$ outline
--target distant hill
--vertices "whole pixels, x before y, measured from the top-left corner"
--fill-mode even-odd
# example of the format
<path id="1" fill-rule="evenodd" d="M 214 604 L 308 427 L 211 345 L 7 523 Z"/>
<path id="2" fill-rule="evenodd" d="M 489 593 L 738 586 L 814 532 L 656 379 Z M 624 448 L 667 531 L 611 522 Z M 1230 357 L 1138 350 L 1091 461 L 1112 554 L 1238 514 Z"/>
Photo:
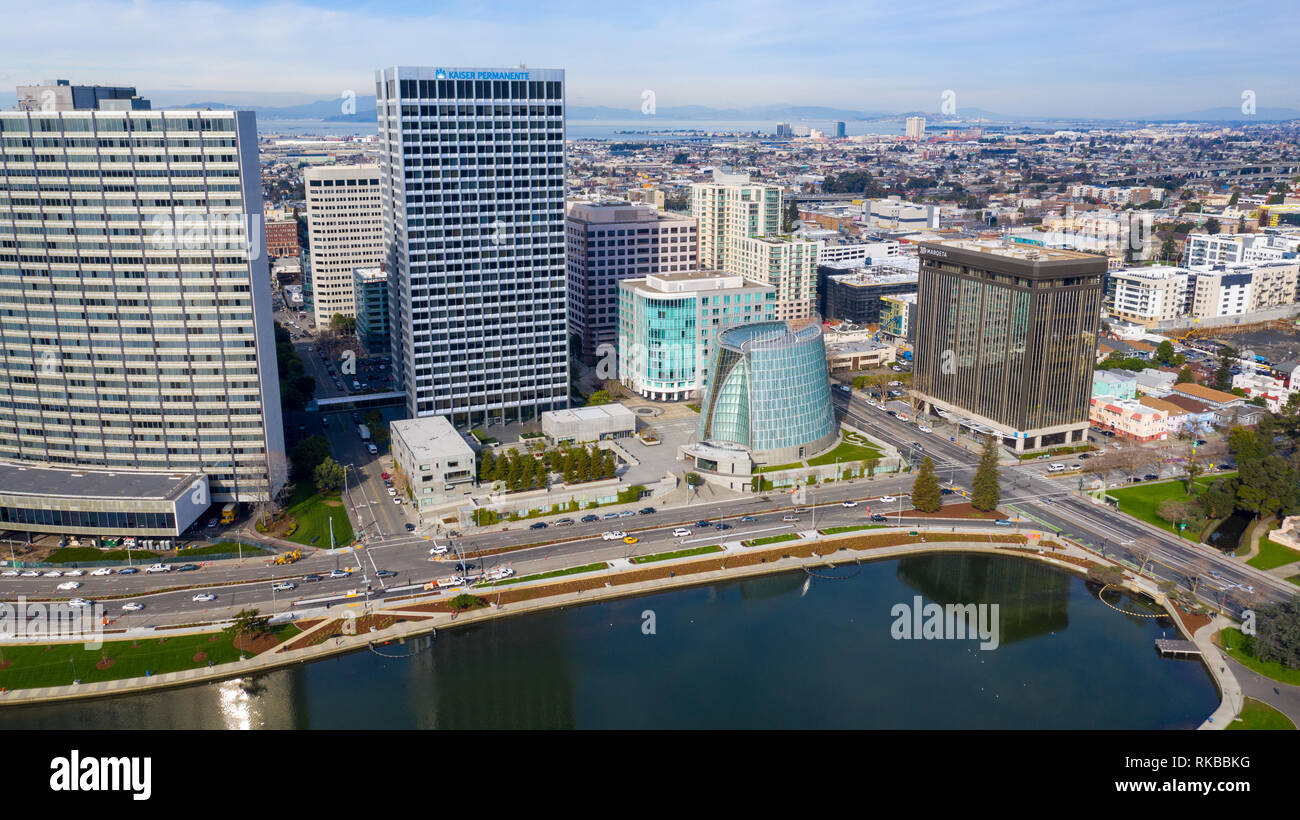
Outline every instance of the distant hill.
<path id="1" fill-rule="evenodd" d="M 259 120 L 319 120 L 345 122 L 375 122 L 377 117 L 377 104 L 375 95 L 355 97 L 355 113 L 349 114 L 343 113 L 344 98 L 338 98 L 291 106 L 233 106 L 225 103 L 213 102 L 200 102 L 177 107 L 251 110 L 255 112 Z"/>
<path id="2" fill-rule="evenodd" d="M 1300 110 L 1289 108 L 1258 108 L 1254 115 L 1243 114 L 1240 107 L 1227 106 L 1174 115 L 1151 117 L 1148 121 L 1159 122 L 1184 121 L 1191 122 L 1222 122 L 1245 123 L 1257 121 L 1284 121 L 1300 119 Z"/>

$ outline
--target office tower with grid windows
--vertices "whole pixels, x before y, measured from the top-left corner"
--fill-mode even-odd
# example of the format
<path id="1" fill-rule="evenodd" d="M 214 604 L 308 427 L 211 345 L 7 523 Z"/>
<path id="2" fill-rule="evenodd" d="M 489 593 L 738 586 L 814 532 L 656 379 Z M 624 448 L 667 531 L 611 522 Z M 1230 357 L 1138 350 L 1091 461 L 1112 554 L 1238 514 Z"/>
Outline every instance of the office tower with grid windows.
<path id="1" fill-rule="evenodd" d="M 93 532 L 96 525 L 163 534 L 189 524 L 157 511 L 154 489 L 184 484 L 183 476 L 200 476 L 208 488 L 190 499 L 200 515 L 210 501 L 266 501 L 285 481 L 284 447 L 255 121 L 252 112 L 149 109 L 145 104 L 116 110 L 101 106 L 0 112 L 0 460 L 0 474 L 27 470 L 26 486 L 46 486 L 40 498 L 0 502 L 5 527 L 62 527 L 62 532 Z M 79 508 L 93 484 L 95 500 Z M 90 475 L 116 476 L 96 483 Z"/>
<path id="2" fill-rule="evenodd" d="M 979 435 L 992 435 L 1019 451 L 1082 441 L 1086 439 L 1106 259 L 1099 255 L 990 241 L 952 240 L 921 243 L 917 304 L 914 389 L 927 411 L 934 410 Z"/>
<path id="3" fill-rule="evenodd" d="M 380 204 L 380 168 L 375 165 L 339 165 L 308 168 L 303 171 L 307 218 L 308 254 L 309 269 L 304 277 L 304 296 L 317 328 L 327 328 L 334 315 L 355 317 L 353 275 L 354 269 L 376 267 L 386 260 Z"/>
<path id="4" fill-rule="evenodd" d="M 549 69 L 391 67 L 376 72 L 382 179 L 381 199 L 390 288 L 390 331 L 394 370 L 412 416 L 447 415 L 457 424 L 476 425 L 534 419 L 543 411 L 568 407 L 568 361 L 566 329 L 564 155 L 564 71 Z"/>

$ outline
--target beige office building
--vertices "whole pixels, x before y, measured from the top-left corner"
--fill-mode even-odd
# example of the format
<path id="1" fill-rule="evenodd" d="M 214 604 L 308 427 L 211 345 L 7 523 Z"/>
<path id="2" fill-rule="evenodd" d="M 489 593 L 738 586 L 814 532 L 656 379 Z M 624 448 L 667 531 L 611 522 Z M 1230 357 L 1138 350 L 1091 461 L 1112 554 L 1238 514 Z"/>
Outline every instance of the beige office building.
<path id="1" fill-rule="evenodd" d="M 305 297 L 317 327 L 327 327 L 334 314 L 355 317 L 355 298 L 353 284 L 353 271 L 358 268 L 379 267 L 385 260 L 380 194 L 380 168 L 376 165 L 312 167 L 304 170 L 308 225 L 308 253 L 309 271 L 304 272 L 304 281 L 308 286 Z"/>

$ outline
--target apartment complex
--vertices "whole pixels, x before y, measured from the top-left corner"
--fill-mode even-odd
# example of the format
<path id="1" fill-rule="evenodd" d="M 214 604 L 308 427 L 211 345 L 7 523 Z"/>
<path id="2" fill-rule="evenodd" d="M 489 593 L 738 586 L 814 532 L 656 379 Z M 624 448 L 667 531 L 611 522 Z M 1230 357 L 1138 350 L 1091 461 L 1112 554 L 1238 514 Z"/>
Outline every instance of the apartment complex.
<path id="1" fill-rule="evenodd" d="M 150 512 L 175 495 L 167 475 L 202 475 L 204 497 L 191 502 L 265 500 L 286 481 L 268 265 L 261 222 L 263 210 L 255 120 L 251 112 L 179 110 L 159 111 L 133 106 L 127 110 L 85 109 L 0 112 L 0 332 L 2 336 L 0 422 L 0 471 L 48 467 L 47 486 L 65 477 L 65 491 L 51 491 L 45 516 L 71 524 L 102 508 L 105 482 L 98 482 L 84 509 L 77 502 L 87 471 L 117 472 L 116 510 Z M 143 528 L 146 518 L 122 518 L 121 529 Z M 164 474 L 162 479 L 131 480 L 136 473 Z M 174 515 L 161 529 L 180 527 Z"/>
<path id="2" fill-rule="evenodd" d="M 781 319 L 802 319 L 810 317 L 815 310 L 816 272 L 820 243 L 801 240 L 781 234 L 783 215 L 781 189 L 775 185 L 751 183 L 748 175 L 715 171 L 713 183 L 692 183 L 692 214 L 698 221 L 700 267 L 736 273 L 752 281 L 773 286 L 777 293 L 776 318 Z"/>
<path id="3" fill-rule="evenodd" d="M 627 279 L 663 273 L 695 270 L 698 265 L 698 239 L 695 218 L 661 213 L 649 207 L 614 201 L 569 203 L 566 224 L 568 291 L 568 325 L 577 342 L 573 352 L 589 365 L 595 363 L 604 345 L 611 351 L 618 334 L 619 283 Z"/>
<path id="4" fill-rule="evenodd" d="M 737 324 L 772 321 L 777 299 L 775 288 L 749 281 L 739 275 L 708 271 L 662 273 L 619 283 L 618 347 L 620 358 L 619 376 L 621 383 L 638 394 L 657 401 L 674 401 L 697 397 L 704 383 L 718 332 Z"/>
<path id="5" fill-rule="evenodd" d="M 341 166 L 330 165 L 308 168 L 303 171 L 306 196 L 308 250 L 307 259 L 309 270 L 304 271 L 304 296 L 317 328 L 327 327 L 334 314 L 354 317 L 353 271 L 358 268 L 376 267 L 386 260 L 380 198 L 380 168 L 373 165 Z"/>
<path id="6" fill-rule="evenodd" d="M 376 72 L 382 181 L 381 202 L 388 259 L 391 342 L 395 373 L 411 416 L 448 415 L 458 425 L 533 419 L 541 412 L 568 406 L 568 360 L 565 292 L 564 77 L 563 70 L 418 67 L 391 67 Z"/>
<path id="7" fill-rule="evenodd" d="M 957 240 L 921 243 L 914 379 L 915 390 L 928 408 L 950 415 L 976 432 L 994 434 L 1017 451 L 1082 440 L 1087 432 L 1105 258 L 1085 253 L 1010 245 L 992 241 Z"/>
<path id="8" fill-rule="evenodd" d="M 1288 258 L 1295 258 L 1300 251 L 1300 237 L 1272 234 L 1218 234 L 1194 233 L 1187 237 L 1183 250 L 1183 262 L 1189 267 L 1212 266 L 1218 264 L 1231 264 L 1282 260 Z"/>
<path id="9" fill-rule="evenodd" d="M 1191 309 L 1196 277 L 1192 270 L 1176 267 L 1139 267 L 1110 272 L 1107 281 L 1108 311 L 1114 317 L 1150 327 L 1160 322 L 1187 316 Z"/>
<path id="10" fill-rule="evenodd" d="M 927 124 L 925 117 L 915 116 L 905 118 L 905 137 L 909 139 L 919 140 L 924 138 Z"/>
<path id="11" fill-rule="evenodd" d="M 1079 184 L 1067 187 L 1068 196 L 1079 198 L 1093 199 L 1103 203 L 1118 205 L 1140 205 L 1153 200 L 1162 201 L 1165 193 L 1164 189 L 1143 186 L 1127 187 L 1116 187 Z"/>
<path id="12" fill-rule="evenodd" d="M 1197 270 L 1195 274 L 1195 289 L 1192 297 L 1191 316 L 1198 318 L 1209 318 L 1238 315 L 1296 303 L 1297 279 L 1300 274 L 1300 260 L 1251 264 L 1229 265 L 1217 265 L 1210 269 Z"/>

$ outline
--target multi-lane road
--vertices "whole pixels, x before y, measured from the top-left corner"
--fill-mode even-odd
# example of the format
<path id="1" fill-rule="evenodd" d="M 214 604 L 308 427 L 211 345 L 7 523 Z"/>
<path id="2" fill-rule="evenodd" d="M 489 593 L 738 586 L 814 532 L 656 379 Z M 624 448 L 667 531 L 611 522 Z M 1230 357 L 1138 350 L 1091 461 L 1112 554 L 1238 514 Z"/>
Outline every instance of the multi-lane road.
<path id="1" fill-rule="evenodd" d="M 265 558 L 218 562 L 195 572 L 78 577 L 83 586 L 72 592 L 55 590 L 65 578 L 0 577 L 0 598 L 62 598 L 75 595 L 103 602 L 109 611 L 138 623 L 165 623 L 200 609 L 219 616 L 247 605 L 279 609 L 344 600 L 351 593 L 382 598 L 461 571 L 457 562 L 445 559 L 466 552 L 475 571 L 508 564 L 521 574 L 689 547 L 864 521 L 872 513 L 889 515 L 889 524 L 923 523 L 903 514 L 914 475 L 886 474 L 810 488 L 799 504 L 787 490 L 640 514 L 582 523 L 579 514 L 550 516 L 547 528 L 531 529 L 531 521 L 474 532 L 451 539 L 453 550 L 442 560 L 430 560 L 429 548 L 447 540 L 436 532 L 406 530 L 415 521 L 408 504 L 393 504 L 379 476 L 386 462 L 366 451 L 346 410 L 330 414 L 326 428 L 339 460 L 350 465 L 347 499 L 366 539 L 366 549 L 315 553 L 291 566 L 273 566 Z M 1188 590 L 1194 582 L 1201 593 L 1235 610 L 1294 596 L 1293 586 L 1232 560 L 1217 551 L 1154 528 L 1079 495 L 1077 477 L 1053 478 L 1046 473 L 1047 461 L 1034 461 L 1002 467 L 1002 505 L 1021 529 L 1057 533 L 1121 559 Z M 972 449 L 950 440 L 942 429 L 930 434 L 867 403 L 862 393 L 835 393 L 841 419 L 906 452 L 916 441 L 935 462 L 940 481 L 969 489 L 978 457 Z M 601 540 L 601 532 L 621 529 L 637 537 L 637 544 Z M 128 616 L 118 612 L 126 595 L 145 605 L 145 611 Z M 194 602 L 195 589 L 168 591 L 199 584 L 218 597 L 214 602 Z M 927 525 L 993 528 L 993 523 L 923 520 Z M 293 590 L 272 593 L 271 582 L 286 580 L 297 585 Z M 324 578 L 334 569 L 352 569 L 346 578 Z M 782 519 L 796 507 L 804 508 L 794 523 Z M 678 526 L 692 530 L 691 536 L 673 536 Z M 555 526 L 561 517 L 575 520 L 570 526 Z M 860 502 L 855 508 L 841 506 L 846 499 Z M 944 496 L 948 503 L 965 501 L 959 496 Z M 881 503 L 880 496 L 895 496 L 897 501 Z M 321 580 L 303 581 L 306 575 L 322 576 Z"/>

